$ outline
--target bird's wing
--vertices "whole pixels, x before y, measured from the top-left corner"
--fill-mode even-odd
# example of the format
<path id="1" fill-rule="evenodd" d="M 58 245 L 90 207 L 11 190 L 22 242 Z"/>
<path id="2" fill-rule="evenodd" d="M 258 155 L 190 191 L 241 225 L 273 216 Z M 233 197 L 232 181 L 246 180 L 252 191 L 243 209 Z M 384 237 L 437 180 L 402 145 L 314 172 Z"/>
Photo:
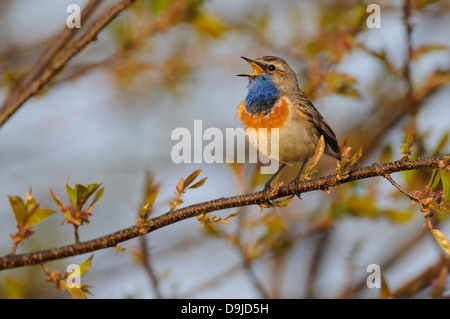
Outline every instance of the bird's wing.
<path id="1" fill-rule="evenodd" d="M 298 115 L 314 124 L 314 125 L 321 133 L 324 136 L 326 144 L 329 146 L 332 152 L 330 155 L 340 159 L 340 148 L 335 134 L 331 128 L 322 116 L 309 99 L 305 96 L 300 96 L 298 102 L 296 105 L 296 110 Z"/>

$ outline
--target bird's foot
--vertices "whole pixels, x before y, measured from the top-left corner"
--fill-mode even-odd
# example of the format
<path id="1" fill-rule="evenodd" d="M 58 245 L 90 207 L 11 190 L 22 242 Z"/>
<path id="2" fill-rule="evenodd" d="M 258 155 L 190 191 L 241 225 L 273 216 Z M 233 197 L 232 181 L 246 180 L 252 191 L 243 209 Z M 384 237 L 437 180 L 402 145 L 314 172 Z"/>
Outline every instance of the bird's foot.
<path id="1" fill-rule="evenodd" d="M 304 180 L 300 177 L 302 176 L 298 176 L 292 183 L 293 183 L 294 191 L 295 195 L 301 200 L 302 199 L 301 196 L 302 193 L 298 191 L 298 190 L 300 183 Z"/>
<path id="2" fill-rule="evenodd" d="M 266 183 L 263 189 L 263 197 L 265 201 L 265 204 L 269 207 L 273 206 L 273 204 L 274 202 L 269 198 L 273 196 L 273 189 L 270 183 Z"/>

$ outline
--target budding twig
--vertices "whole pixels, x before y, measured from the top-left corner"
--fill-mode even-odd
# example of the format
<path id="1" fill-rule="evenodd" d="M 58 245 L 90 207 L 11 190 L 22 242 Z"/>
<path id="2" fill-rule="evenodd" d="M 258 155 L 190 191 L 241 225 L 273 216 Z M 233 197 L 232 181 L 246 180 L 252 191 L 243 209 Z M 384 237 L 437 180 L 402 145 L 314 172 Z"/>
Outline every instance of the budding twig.
<path id="1" fill-rule="evenodd" d="M 419 202 L 419 200 L 416 196 L 411 193 L 407 191 L 403 188 L 397 183 L 395 182 L 389 174 L 385 174 L 384 177 L 385 178 L 395 187 L 402 193 L 404 194 L 412 200 L 412 201 Z"/>
<path id="2" fill-rule="evenodd" d="M 335 186 L 353 181 L 379 176 L 384 176 L 396 172 L 429 168 L 439 168 L 442 164 L 450 162 L 450 155 L 419 158 L 406 161 L 401 160 L 382 164 L 374 164 L 348 171 L 348 176 L 344 179 L 336 174 L 300 182 L 295 190 L 292 185 L 281 186 L 276 194 L 270 198 L 271 200 L 299 193 L 303 193 L 315 190 L 325 190 Z M 18 255 L 7 255 L 0 258 L 0 270 L 32 265 L 47 261 L 65 258 L 90 252 L 110 247 L 115 247 L 117 244 L 142 235 L 141 227 L 135 225 L 128 228 L 88 241 L 66 246 L 53 248 L 48 250 Z M 233 197 L 216 199 L 173 210 L 150 219 L 151 225 L 146 229 L 148 233 L 185 219 L 216 211 L 230 208 L 261 204 L 267 200 L 263 191 Z"/>

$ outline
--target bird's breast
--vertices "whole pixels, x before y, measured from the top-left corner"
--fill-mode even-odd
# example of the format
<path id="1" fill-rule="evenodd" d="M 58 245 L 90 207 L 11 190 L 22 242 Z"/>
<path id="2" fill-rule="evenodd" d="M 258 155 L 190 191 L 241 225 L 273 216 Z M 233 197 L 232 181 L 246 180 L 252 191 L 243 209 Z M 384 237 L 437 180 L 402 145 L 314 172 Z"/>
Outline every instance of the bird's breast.
<path id="1" fill-rule="evenodd" d="M 269 112 L 265 114 L 262 110 L 257 114 L 253 114 L 248 112 L 246 106 L 246 101 L 241 102 L 238 108 L 237 115 L 246 128 L 252 128 L 256 129 L 265 128 L 269 129 L 272 128 L 281 128 L 285 125 L 289 118 L 290 114 L 290 106 L 289 101 L 286 97 L 282 97 L 276 102 Z"/>

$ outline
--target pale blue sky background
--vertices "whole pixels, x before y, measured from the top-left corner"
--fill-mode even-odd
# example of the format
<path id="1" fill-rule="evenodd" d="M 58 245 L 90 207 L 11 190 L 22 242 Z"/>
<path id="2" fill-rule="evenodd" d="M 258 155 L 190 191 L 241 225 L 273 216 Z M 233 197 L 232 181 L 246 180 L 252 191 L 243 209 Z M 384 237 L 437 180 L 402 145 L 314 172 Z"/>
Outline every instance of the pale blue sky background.
<path id="1" fill-rule="evenodd" d="M 170 151 L 175 142 L 170 140 L 171 131 L 177 127 L 193 128 L 193 119 L 203 119 L 203 127 L 240 127 L 235 115 L 236 108 L 246 95 L 247 81 L 234 75 L 248 71 L 248 65 L 240 59 L 241 55 L 256 58 L 262 55 L 276 55 L 278 50 L 264 51 L 246 34 L 233 33 L 213 43 L 207 55 L 195 62 L 197 68 L 190 81 L 182 86 L 183 99 L 153 91 L 129 93 L 120 91 L 105 71 L 96 71 L 78 80 L 60 85 L 43 96 L 29 100 L 0 130 L 0 255 L 8 254 L 11 246 L 9 234 L 15 232 L 15 221 L 6 194 L 25 196 L 30 186 L 43 207 L 54 207 L 49 191 L 49 186 L 66 201 L 65 184 L 105 182 L 104 198 L 97 204 L 90 224 L 79 230 L 83 241 L 134 225 L 146 170 L 152 170 L 162 187 L 156 206 L 158 214 L 168 210 L 166 200 L 171 199 L 177 181 L 199 168 L 203 169 L 201 176 L 209 176 L 204 188 L 188 192 L 184 197 L 186 205 L 219 197 L 236 195 L 235 183 L 226 164 L 197 164 L 175 165 L 170 158 Z M 222 241 L 203 236 L 197 220 L 191 219 L 151 233 L 149 245 L 152 249 L 154 267 L 161 280 L 162 293 L 166 296 L 182 296 L 202 281 L 219 275 L 241 263 L 236 252 Z M 322 274 L 317 288 L 323 297 L 333 297 L 347 278 L 346 265 L 352 242 L 363 240 L 355 271 L 358 277 L 365 277 L 367 264 L 383 262 L 372 258 L 388 248 L 397 245 L 422 228 L 422 219 L 419 212 L 415 221 L 401 226 L 393 225 L 385 220 L 346 219 L 336 224 L 328 254 L 330 271 Z M 0 23 L 1 51 L 9 45 L 19 45 L 42 40 L 59 31 L 67 16 L 65 9 L 68 3 L 83 4 L 87 1 L 63 0 L 15 0 Z M 95 253 L 92 270 L 85 278 L 97 298 L 153 297 L 146 275 L 131 257 L 135 240 L 121 244 L 128 249 L 126 254 L 115 256 L 112 248 Z M 314 18 L 316 7 L 307 1 L 234 1 L 207 1 L 206 8 L 225 20 L 246 21 L 245 13 L 255 7 L 270 7 L 274 17 L 271 27 L 275 47 L 282 48 L 294 34 L 286 22 L 286 16 L 296 10 L 309 25 L 293 32 L 303 32 L 314 38 Z M 385 48 L 394 62 L 400 63 L 404 53 L 404 33 L 399 14 L 382 15 L 382 29 L 367 32 L 360 38 L 372 49 Z M 356 101 L 330 95 L 314 103 L 338 134 L 366 112 L 370 100 Z M 432 150 L 443 130 L 448 130 L 450 115 L 450 88 L 428 101 L 430 105 L 419 112 L 419 130 L 430 130 L 427 142 Z M 393 287 L 398 287 L 404 280 L 437 260 L 440 252 L 429 235 L 416 252 L 386 275 Z M 36 234 L 18 252 L 68 244 L 73 241 L 71 225 L 59 226 L 63 215 L 57 215 L 36 228 Z M 194 296 L 201 298 L 255 298 L 260 297 L 241 270 L 237 271 L 229 279 Z M 300 297 L 306 269 L 302 268 L 312 251 L 302 245 L 296 252 L 281 278 L 289 279 L 284 286 L 283 297 Z M 379 64 L 356 51 L 345 59 L 338 69 L 358 77 L 360 88 L 370 83 L 379 70 Z M 427 23 L 423 28 L 419 18 L 412 38 L 416 46 L 422 41 L 450 43 L 446 30 L 450 30 L 450 18 Z M 413 70 L 413 78 L 418 81 L 437 65 L 449 69 L 450 53 L 444 51 L 431 54 L 421 60 Z M 107 53 L 111 40 L 107 31 L 102 31 L 98 41 L 75 59 L 84 59 L 93 51 L 99 58 Z M 188 33 L 180 26 L 156 39 L 161 46 L 156 54 L 164 55 L 178 34 Z M 325 193 L 310 193 L 303 196 L 302 204 L 314 206 L 327 201 Z M 90 255 L 84 255 L 49 264 L 50 268 L 83 261 Z M 401 145 L 403 135 L 400 127 L 387 138 L 396 145 Z M 269 267 L 259 262 L 255 268 L 258 276 L 265 278 Z M 26 269 L 0 273 L 0 277 L 24 273 Z M 37 279 L 45 285 L 44 273 L 35 267 Z M 286 58 L 293 68 L 298 70 L 302 62 Z M 259 208 L 249 209 L 248 214 L 258 214 Z M 224 217 L 235 209 L 216 214 Z M 7 93 L 0 90 L 0 101 Z M 379 1 L 382 6 L 392 1 Z M 450 234 L 448 227 L 440 228 Z"/>

